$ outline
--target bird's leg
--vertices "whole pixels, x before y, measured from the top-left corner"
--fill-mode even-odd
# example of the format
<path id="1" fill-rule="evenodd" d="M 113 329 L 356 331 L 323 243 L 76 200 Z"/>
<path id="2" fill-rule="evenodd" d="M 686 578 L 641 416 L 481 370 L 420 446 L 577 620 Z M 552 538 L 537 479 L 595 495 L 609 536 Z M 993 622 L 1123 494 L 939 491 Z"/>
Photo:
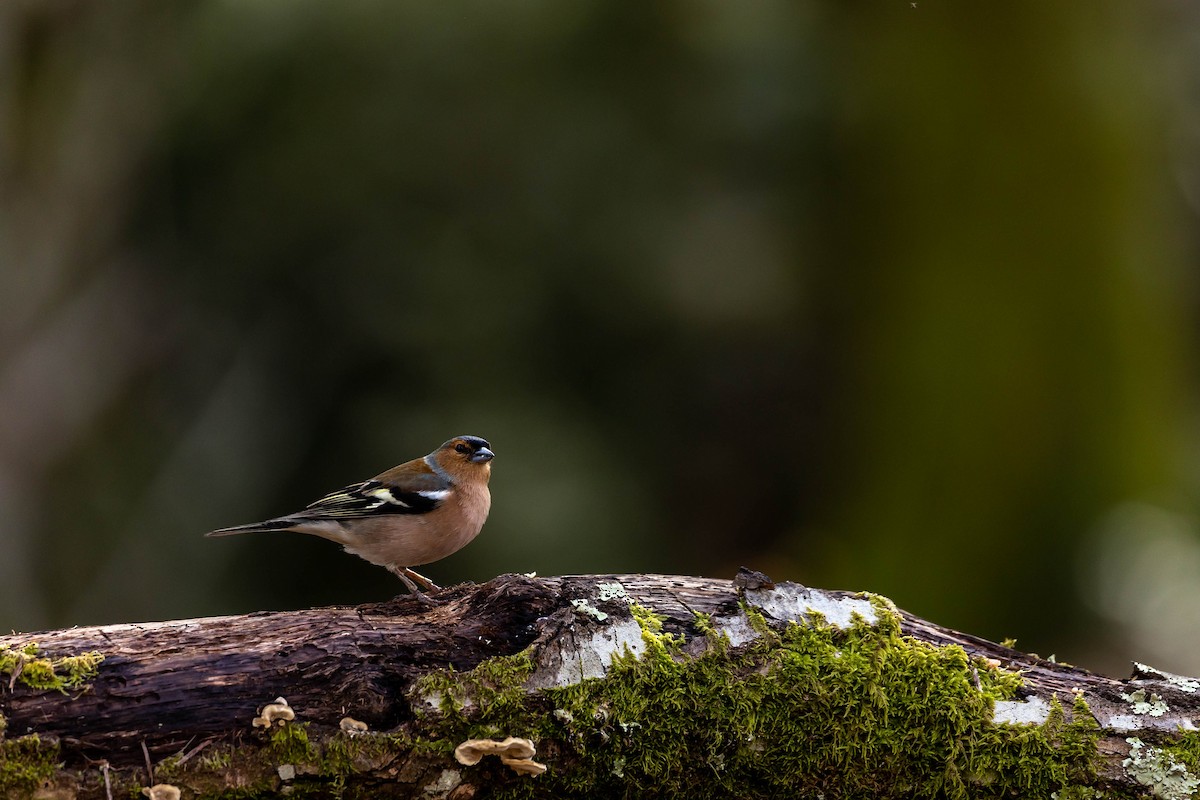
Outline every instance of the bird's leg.
<path id="1" fill-rule="evenodd" d="M 415 581 L 428 591 L 436 592 L 441 590 L 442 588 L 426 577 L 407 567 L 401 568 L 401 570 L 408 578 Z"/>
<path id="2" fill-rule="evenodd" d="M 393 572 L 405 585 L 412 595 L 425 605 L 439 605 L 441 601 L 436 601 L 423 593 L 406 573 L 410 573 L 427 581 L 435 590 L 437 586 L 429 582 L 421 576 L 407 568 L 401 567 L 389 567 L 389 570 Z"/>

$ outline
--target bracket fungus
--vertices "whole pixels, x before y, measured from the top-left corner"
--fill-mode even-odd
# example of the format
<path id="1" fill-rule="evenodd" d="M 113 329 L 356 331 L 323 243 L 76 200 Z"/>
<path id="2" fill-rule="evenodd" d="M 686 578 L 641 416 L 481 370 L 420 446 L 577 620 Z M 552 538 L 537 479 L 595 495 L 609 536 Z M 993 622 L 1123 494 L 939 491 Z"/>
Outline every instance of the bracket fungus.
<path id="1" fill-rule="evenodd" d="M 457 746 L 454 752 L 455 759 L 464 766 L 472 766 L 478 764 L 485 755 L 498 755 L 502 763 L 521 775 L 537 775 L 546 771 L 546 766 L 531 759 L 536 753 L 536 749 L 532 741 L 524 738 L 509 737 L 501 741 L 486 739 L 470 739 Z"/>
<path id="2" fill-rule="evenodd" d="M 368 729 L 367 723 L 352 718 L 347 716 L 341 719 L 339 723 L 340 730 L 348 736 L 352 737 L 366 733 Z"/>
<path id="3" fill-rule="evenodd" d="M 143 787 L 141 793 L 150 800 L 180 800 L 181 794 L 181 790 L 175 786 L 168 784 L 157 784 L 150 787 Z"/>
<path id="4" fill-rule="evenodd" d="M 286 721 L 295 720 L 295 713 L 290 707 L 286 699 L 278 696 L 274 702 L 266 705 L 262 710 L 259 716 L 254 718 L 252 723 L 254 727 L 270 728 L 274 722 L 279 721 L 281 725 Z"/>

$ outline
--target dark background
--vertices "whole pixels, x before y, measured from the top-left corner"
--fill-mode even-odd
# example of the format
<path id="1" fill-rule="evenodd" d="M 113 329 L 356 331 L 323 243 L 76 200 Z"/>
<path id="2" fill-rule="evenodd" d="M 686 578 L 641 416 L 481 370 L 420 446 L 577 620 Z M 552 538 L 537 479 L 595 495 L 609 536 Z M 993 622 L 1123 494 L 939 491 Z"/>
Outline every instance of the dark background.
<path id="1" fill-rule="evenodd" d="M 206 541 L 204 530 L 282 514 L 466 432 L 488 437 L 496 450 L 493 517 L 475 544 L 425 571 L 438 581 L 485 580 L 499 573 L 667 572 L 731 577 L 741 564 L 818 587 L 875 590 L 928 619 L 1120 675 L 1131 657 L 1181 672 L 1200 673 L 1196 231 L 1200 192 L 1200 20 L 1189 3 L 810 2 L 116 2 L 43 1 L 0 5 L 0 630 L 156 619 L 387 599 L 401 588 L 393 577 L 314 538 L 280 535 Z"/>

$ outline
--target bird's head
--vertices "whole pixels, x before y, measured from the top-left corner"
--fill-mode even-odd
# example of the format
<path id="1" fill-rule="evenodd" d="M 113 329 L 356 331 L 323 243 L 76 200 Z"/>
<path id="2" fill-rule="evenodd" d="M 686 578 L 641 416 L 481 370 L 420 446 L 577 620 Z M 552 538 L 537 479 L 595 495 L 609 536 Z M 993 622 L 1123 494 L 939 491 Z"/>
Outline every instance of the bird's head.
<path id="1" fill-rule="evenodd" d="M 480 437 L 468 435 L 453 437 L 441 445 L 435 453 L 435 457 L 444 468 L 460 474 L 468 474 L 481 472 L 485 475 L 490 473 L 490 462 L 495 457 L 488 441 Z"/>

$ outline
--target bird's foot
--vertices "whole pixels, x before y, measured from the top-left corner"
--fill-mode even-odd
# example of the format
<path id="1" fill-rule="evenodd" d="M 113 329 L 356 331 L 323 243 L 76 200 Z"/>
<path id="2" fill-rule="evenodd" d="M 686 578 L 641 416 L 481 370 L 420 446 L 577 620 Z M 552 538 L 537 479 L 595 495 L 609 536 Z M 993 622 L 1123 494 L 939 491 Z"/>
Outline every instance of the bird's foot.
<path id="1" fill-rule="evenodd" d="M 410 568 L 405 567 L 400 570 L 405 576 L 421 585 L 426 591 L 437 592 L 443 589 L 431 580 Z"/>
<path id="2" fill-rule="evenodd" d="M 422 582 L 428 591 L 441 591 L 440 587 L 425 577 L 408 568 L 396 568 L 391 570 L 402 581 L 413 596 L 426 606 L 436 606 L 442 604 L 446 601 L 432 598 L 420 590 L 413 579 L 415 578 Z"/>

